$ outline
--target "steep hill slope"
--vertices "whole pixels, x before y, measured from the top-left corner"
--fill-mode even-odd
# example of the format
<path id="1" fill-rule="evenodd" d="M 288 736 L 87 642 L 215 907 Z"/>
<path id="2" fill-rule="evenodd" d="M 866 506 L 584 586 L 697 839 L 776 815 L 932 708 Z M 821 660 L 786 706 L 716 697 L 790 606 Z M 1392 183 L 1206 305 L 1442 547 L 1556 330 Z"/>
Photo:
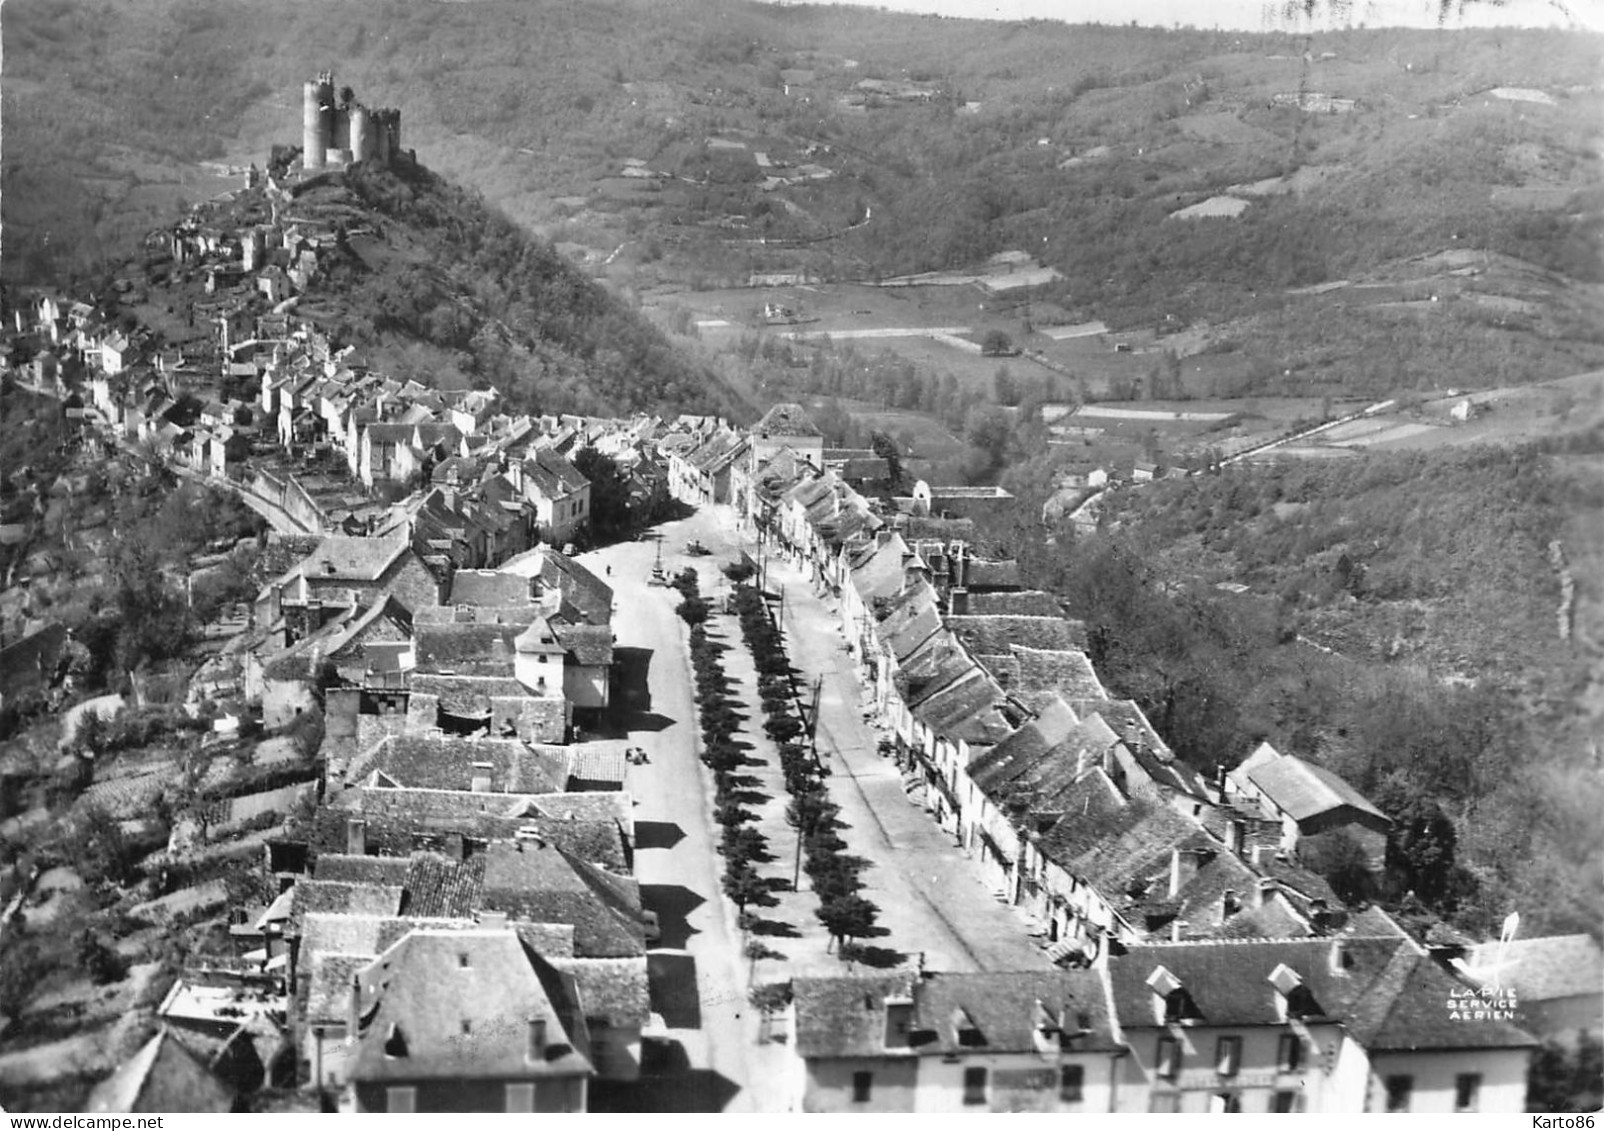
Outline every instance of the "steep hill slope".
<path id="1" fill-rule="evenodd" d="M 199 160 L 244 161 L 294 134 L 300 81 L 327 66 L 378 102 L 404 107 L 404 138 L 433 169 L 467 184 L 620 287 L 746 282 L 754 272 L 865 278 L 974 263 L 997 250 L 1026 249 L 1062 274 L 1021 317 L 1106 320 L 1117 329 L 1201 329 L 1185 347 L 1253 354 L 1246 393 L 1429 385 L 1447 371 L 1461 387 L 1557 376 L 1600 365 L 1599 166 L 1590 138 L 1602 107 L 1600 37 L 1536 31 L 1372 31 L 1267 35 L 941 20 L 854 9 L 608 0 L 586 5 L 500 0 L 447 5 L 381 0 L 248 6 L 233 0 L 14 0 L 7 6 L 4 181 L 8 279 L 122 254 L 165 200 L 215 191 Z M 1480 263 L 1420 265 L 1441 252 L 1483 257 Z"/>

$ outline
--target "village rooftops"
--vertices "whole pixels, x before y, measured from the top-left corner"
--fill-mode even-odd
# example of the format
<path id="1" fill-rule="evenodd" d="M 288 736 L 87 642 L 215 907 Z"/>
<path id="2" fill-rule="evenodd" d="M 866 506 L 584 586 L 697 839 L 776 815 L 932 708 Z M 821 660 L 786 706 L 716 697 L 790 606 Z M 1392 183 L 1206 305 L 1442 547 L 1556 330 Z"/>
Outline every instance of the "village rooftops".
<path id="1" fill-rule="evenodd" d="M 613 872 L 626 873 L 630 869 L 628 830 L 613 811 L 606 816 L 586 817 L 577 806 L 594 804 L 599 812 L 602 801 L 584 802 L 597 794 L 520 795 L 432 789 L 351 787 L 340 794 L 336 804 L 320 809 L 313 823 L 313 849 L 325 852 L 348 852 L 353 819 L 358 820 L 365 852 L 408 857 L 423 844 L 443 849 L 454 835 L 483 844 L 524 836 L 532 836 Z M 628 804 L 628 794 L 612 791 L 605 794 L 611 805 Z"/>
<path id="2" fill-rule="evenodd" d="M 797 1054 L 807 1059 L 1028 1053 L 1040 1055 L 1045 1051 L 1112 1052 L 1120 1048 L 1109 1012 L 1104 976 L 1099 970 L 902 974 L 795 979 L 793 983 Z M 905 1028 L 887 1015 L 899 1006 L 906 1018 Z"/>
<path id="3" fill-rule="evenodd" d="M 1011 645 L 1019 645 L 1040 651 L 1067 651 L 1084 649 L 1086 642 L 1085 626 L 1082 622 L 1069 620 L 1061 616 L 947 616 L 945 625 L 975 655 L 1009 655 Z"/>

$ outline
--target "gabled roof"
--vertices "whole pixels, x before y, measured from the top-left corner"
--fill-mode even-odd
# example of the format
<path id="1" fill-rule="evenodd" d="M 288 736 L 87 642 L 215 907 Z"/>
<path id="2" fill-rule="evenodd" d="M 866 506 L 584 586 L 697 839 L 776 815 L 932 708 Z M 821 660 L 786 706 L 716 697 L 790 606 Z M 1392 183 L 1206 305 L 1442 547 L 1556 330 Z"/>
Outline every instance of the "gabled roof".
<path id="1" fill-rule="evenodd" d="M 575 856 L 617 873 L 627 872 L 629 863 L 625 831 L 616 818 L 586 819 L 577 814 L 548 816 L 535 807 L 538 802 L 558 802 L 567 795 L 486 794 L 455 790 L 370 788 L 358 786 L 343 790 L 335 804 L 322 807 L 314 819 L 312 834 L 313 847 L 321 851 L 345 851 L 348 820 L 362 818 L 367 851 L 389 856 L 408 856 L 427 842 L 444 846 L 447 836 L 454 833 L 486 843 L 522 835 L 534 836 Z"/>
<path id="2" fill-rule="evenodd" d="M 458 570 L 453 574 L 449 605 L 508 607 L 532 604 L 529 579 L 493 570 Z"/>
<path id="3" fill-rule="evenodd" d="M 975 655 L 1008 655 L 1011 645 L 1050 651 L 1072 651 L 1084 649 L 1086 643 L 1084 623 L 1059 616 L 986 616 L 967 615 L 947 617 L 946 625 Z"/>
<path id="4" fill-rule="evenodd" d="M 382 916 L 396 915 L 400 912 L 403 890 L 399 885 L 341 882 L 310 879 L 301 879 L 295 885 L 290 919 L 286 927 L 286 934 L 298 935 L 308 913 L 337 913 Z"/>
<path id="5" fill-rule="evenodd" d="M 1483 979 L 1513 989 L 1522 1002 L 1538 1002 L 1579 995 L 1598 997 L 1604 993 L 1604 954 L 1593 937 L 1583 934 L 1512 940 L 1506 943 L 1485 943 L 1472 948 L 1465 957 L 1466 965 L 1472 970 L 1486 971 Z"/>
<path id="6" fill-rule="evenodd" d="M 377 582 L 409 547 L 408 537 L 402 532 L 399 536 L 370 538 L 339 535 L 326 535 L 311 554 L 300 563 L 300 572 L 310 580 L 331 580 Z"/>
<path id="7" fill-rule="evenodd" d="M 89 1113 L 148 1113 L 185 1112 L 218 1113 L 232 1111 L 234 1097 L 232 1091 L 207 1068 L 196 1055 L 164 1027 L 90 1093 L 84 1110 Z"/>
<path id="8" fill-rule="evenodd" d="M 561 792 L 567 783 L 567 758 L 560 753 L 532 747 L 514 739 L 472 738 L 434 734 L 403 734 L 388 739 L 371 766 L 396 786 L 417 789 L 467 790 L 477 776 L 489 777 L 492 793 L 533 794 Z"/>
<path id="9" fill-rule="evenodd" d="M 491 845 L 486 853 L 482 906 L 525 921 L 568 923 L 575 927 L 575 955 L 598 957 L 625 957 L 643 954 L 645 946 L 638 890 L 633 881 L 607 875 L 591 865 L 538 840 L 520 839 Z"/>
<path id="10" fill-rule="evenodd" d="M 599 625 L 576 625 L 554 624 L 554 629 L 558 640 L 576 663 L 586 666 L 609 666 L 613 661 L 613 634 L 610 627 Z"/>
<path id="11" fill-rule="evenodd" d="M 801 405 L 794 403 L 777 403 L 751 428 L 752 434 L 763 438 L 776 437 L 822 437 L 822 433 L 813 422 Z"/>
<path id="12" fill-rule="evenodd" d="M 576 1048 L 560 1017 L 566 1006 L 560 977 L 543 978 L 540 968 L 550 966 L 525 949 L 514 931 L 503 929 L 469 931 L 414 930 L 358 975 L 358 1025 L 347 1069 L 352 1080 L 487 1079 L 522 1080 L 590 1074 L 592 1065 Z M 529 1056 L 527 1029 L 537 1020 L 544 1023 L 545 1049 L 538 1057 Z"/>
<path id="13" fill-rule="evenodd" d="M 1274 805 L 1298 822 L 1338 808 L 1350 807 L 1383 820 L 1390 820 L 1355 789 L 1335 774 L 1292 755 L 1283 755 L 1251 770 L 1247 777 Z"/>
<path id="14" fill-rule="evenodd" d="M 1016 1053 L 1107 1052 L 1120 1047 L 1109 1011 L 1105 975 L 1101 970 L 907 974 L 793 979 L 797 1053 L 804 1058 L 881 1058 L 889 1056 L 995 1055 Z M 888 1033 L 888 1005 L 900 1003 L 909 1007 L 907 1034 Z"/>
<path id="15" fill-rule="evenodd" d="M 1157 968 L 1163 967 L 1184 987 L 1201 1015 L 1201 1023 L 1211 1026 L 1285 1026 L 1276 988 L 1270 982 L 1270 974 L 1283 965 L 1296 974 L 1311 1016 L 1335 1021 L 1356 1020 L 1359 1009 L 1384 1018 L 1401 983 L 1397 973 L 1410 969 L 1417 954 L 1406 939 L 1291 940 L 1215 941 L 1170 944 L 1140 944 L 1109 960 L 1114 1006 L 1123 1030 L 1164 1028 L 1164 1023 L 1154 1011 L 1154 991 L 1147 982 Z M 1446 1017 L 1446 993 L 1434 1003 L 1439 1016 Z M 1481 1027 L 1463 1024 L 1465 1031 Z"/>
<path id="16" fill-rule="evenodd" d="M 1454 991 L 1464 992 L 1463 984 L 1451 977 L 1430 958 L 1407 941 L 1398 947 L 1392 960 L 1365 997 L 1357 1003 L 1348 1022 L 1349 1032 L 1357 1042 L 1370 1051 L 1410 1051 L 1427 1049 L 1516 1048 L 1536 1046 L 1537 1040 L 1513 1023 L 1495 1018 L 1454 1018 Z M 1463 1013 L 1480 1007 L 1475 1004 L 1462 1004 Z M 1345 944 L 1356 947 L 1360 939 Z"/>

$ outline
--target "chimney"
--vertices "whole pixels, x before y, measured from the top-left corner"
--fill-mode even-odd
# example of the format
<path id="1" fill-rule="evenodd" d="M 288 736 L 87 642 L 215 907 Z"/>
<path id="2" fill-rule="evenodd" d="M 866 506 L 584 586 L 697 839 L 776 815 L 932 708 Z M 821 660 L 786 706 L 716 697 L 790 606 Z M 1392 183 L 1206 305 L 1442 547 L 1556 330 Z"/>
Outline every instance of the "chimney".
<path id="1" fill-rule="evenodd" d="M 1226 828 L 1226 846 L 1228 850 L 1239 855 L 1242 853 L 1245 830 L 1245 822 L 1234 818 L 1228 822 Z"/>
<path id="2" fill-rule="evenodd" d="M 1222 909 L 1222 920 L 1228 919 L 1235 915 L 1241 908 L 1241 901 L 1237 891 L 1227 889 L 1223 894 Z"/>
<path id="3" fill-rule="evenodd" d="M 1172 848 L 1168 899 L 1176 899 L 1184 886 L 1195 876 L 1198 869 L 1198 859 L 1196 853 L 1178 848 Z"/>
<path id="4" fill-rule="evenodd" d="M 478 924 L 485 928 L 505 928 L 508 924 L 508 917 L 505 911 L 481 911 L 478 915 Z"/>
<path id="5" fill-rule="evenodd" d="M 1186 921 L 1177 918 L 1171 922 L 1170 929 L 1170 942 L 1177 943 L 1183 941 L 1183 934 L 1184 928 L 1188 925 Z"/>
<path id="6" fill-rule="evenodd" d="M 885 1004 L 885 1017 L 884 1046 L 888 1049 L 908 1048 L 910 1044 L 910 1032 L 913 1016 L 913 1003 L 909 1001 L 898 1001 L 888 1000 Z"/>
<path id="7" fill-rule="evenodd" d="M 951 583 L 954 587 L 967 588 L 967 558 L 966 545 L 962 542 L 956 542 L 952 544 L 951 555 Z"/>
<path id="8" fill-rule="evenodd" d="M 464 859 L 465 853 L 464 836 L 459 832 L 451 832 L 446 834 L 445 843 L 445 854 L 452 860 L 460 863 Z"/>
<path id="9" fill-rule="evenodd" d="M 969 592 L 966 588 L 955 587 L 950 590 L 949 597 L 949 616 L 968 616 L 969 600 Z"/>
<path id="10" fill-rule="evenodd" d="M 365 840 L 365 819 L 358 817 L 347 818 L 346 827 L 346 853 L 352 855 L 366 855 Z"/>
<path id="11" fill-rule="evenodd" d="M 1255 908 L 1261 908 L 1275 897 L 1278 891 L 1278 884 L 1273 878 L 1263 877 L 1258 882 Z"/>
<path id="12" fill-rule="evenodd" d="M 536 1061 L 543 1060 L 546 1052 L 547 1032 L 547 1022 L 542 1017 L 528 1020 L 526 1058 L 530 1061 Z"/>
<path id="13" fill-rule="evenodd" d="M 1251 863 L 1255 868 L 1259 868 L 1263 866 L 1265 862 L 1266 845 L 1255 843 L 1250 847 L 1249 854 Z"/>
<path id="14" fill-rule="evenodd" d="M 1215 786 L 1218 794 L 1222 801 L 1225 796 L 1227 788 L 1227 773 L 1223 763 L 1217 763 L 1215 777 Z"/>
<path id="15" fill-rule="evenodd" d="M 470 791 L 477 793 L 492 792 L 493 768 L 492 764 L 480 762 L 472 764 L 472 773 Z"/>
<path id="16" fill-rule="evenodd" d="M 1349 965 L 1349 960 L 1346 948 L 1346 940 L 1342 938 L 1332 938 L 1329 954 L 1329 970 L 1334 975 L 1342 975 L 1347 973 Z"/>
<path id="17" fill-rule="evenodd" d="M 878 546 L 883 546 L 888 545 L 894 535 L 894 531 L 889 528 L 882 528 L 876 532 L 876 541 Z"/>

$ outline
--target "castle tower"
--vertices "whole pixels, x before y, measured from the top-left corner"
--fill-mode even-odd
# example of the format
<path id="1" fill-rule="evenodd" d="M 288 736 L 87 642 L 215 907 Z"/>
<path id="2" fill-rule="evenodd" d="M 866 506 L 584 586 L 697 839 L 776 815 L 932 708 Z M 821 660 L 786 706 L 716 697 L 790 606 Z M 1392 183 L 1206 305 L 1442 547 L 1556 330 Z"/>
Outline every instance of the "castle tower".
<path id="1" fill-rule="evenodd" d="M 321 130 L 322 115 L 319 82 L 310 81 L 304 84 L 303 97 L 303 142 L 302 165 L 304 170 L 309 173 L 322 170 L 324 149 Z"/>
<path id="2" fill-rule="evenodd" d="M 370 114 L 366 107 L 359 105 L 352 105 L 349 110 L 350 149 L 353 163 L 371 159 L 375 151 L 375 139 L 371 129 Z"/>

